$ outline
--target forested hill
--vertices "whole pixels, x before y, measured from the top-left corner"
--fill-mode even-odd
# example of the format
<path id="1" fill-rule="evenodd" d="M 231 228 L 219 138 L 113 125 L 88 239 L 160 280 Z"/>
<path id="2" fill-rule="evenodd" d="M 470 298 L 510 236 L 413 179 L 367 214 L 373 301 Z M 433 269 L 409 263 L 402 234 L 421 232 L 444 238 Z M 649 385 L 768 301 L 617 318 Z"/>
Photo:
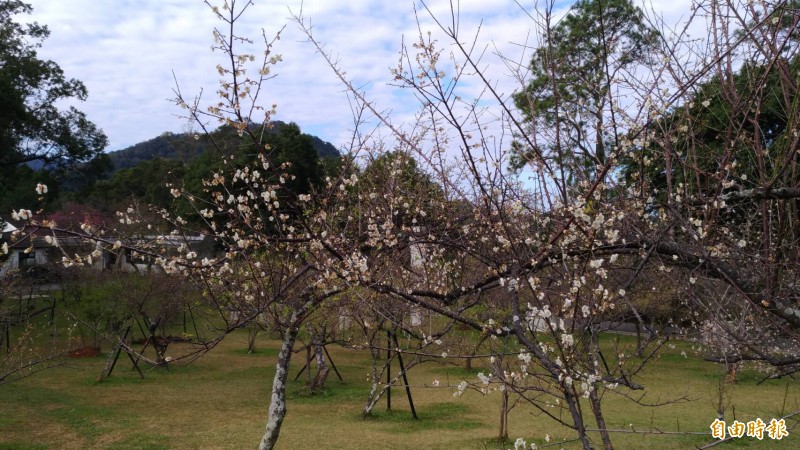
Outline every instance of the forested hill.
<path id="1" fill-rule="evenodd" d="M 203 154 L 210 147 L 206 140 L 196 140 L 194 133 L 176 133 L 166 132 L 159 136 L 139 143 L 124 149 L 108 153 L 114 171 L 131 168 L 142 162 L 158 158 L 188 161 Z M 332 143 L 323 140 L 316 136 L 308 135 L 312 139 L 313 146 L 320 158 L 339 157 L 340 153 Z M 269 129 L 270 133 L 277 134 L 289 124 L 281 121 L 273 121 L 273 127 Z"/>
<path id="2" fill-rule="evenodd" d="M 22 205 L 39 205 L 36 184 L 42 183 L 48 186 L 47 203 L 42 208 L 47 211 L 56 211 L 70 204 L 77 204 L 108 212 L 124 209 L 133 199 L 142 203 L 166 208 L 171 206 L 174 199 L 166 186 L 167 182 L 180 185 L 199 195 L 202 191 L 202 180 L 212 177 L 214 172 L 220 169 L 220 151 L 229 156 L 236 155 L 237 164 L 251 161 L 255 156 L 243 138 L 231 127 L 222 126 L 205 136 L 192 133 L 167 133 L 119 151 L 99 154 L 89 162 L 73 163 L 65 157 L 45 166 L 37 161 L 7 169 L 8 175 L 0 174 L 0 179 L 15 181 L 0 184 L 0 213 L 17 209 Z M 264 139 L 264 143 L 270 145 L 269 159 L 277 165 L 288 162 L 292 168 L 288 171 L 297 178 L 287 186 L 292 192 L 303 193 L 322 180 L 324 174 L 331 175 L 337 170 L 340 153 L 332 144 L 312 135 L 303 133 L 296 124 L 275 121 Z"/>

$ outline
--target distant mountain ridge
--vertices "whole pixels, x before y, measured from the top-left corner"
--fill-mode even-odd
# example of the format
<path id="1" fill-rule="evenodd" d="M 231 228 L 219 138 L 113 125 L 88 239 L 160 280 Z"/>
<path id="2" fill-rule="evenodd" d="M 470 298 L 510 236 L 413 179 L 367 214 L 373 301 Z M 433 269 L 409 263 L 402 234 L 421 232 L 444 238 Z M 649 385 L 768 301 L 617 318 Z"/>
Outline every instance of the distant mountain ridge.
<path id="1" fill-rule="evenodd" d="M 112 163 L 113 171 L 131 168 L 143 161 L 148 161 L 158 157 L 184 161 L 190 160 L 201 155 L 210 149 L 210 145 L 202 139 L 196 139 L 195 133 L 177 133 L 165 132 L 159 136 L 133 145 L 124 149 L 107 153 Z M 313 146 L 320 158 L 339 157 L 340 153 L 333 144 L 313 135 L 308 135 L 312 138 Z M 269 129 L 271 133 L 278 133 L 287 123 L 280 121 L 272 121 L 273 127 Z"/>

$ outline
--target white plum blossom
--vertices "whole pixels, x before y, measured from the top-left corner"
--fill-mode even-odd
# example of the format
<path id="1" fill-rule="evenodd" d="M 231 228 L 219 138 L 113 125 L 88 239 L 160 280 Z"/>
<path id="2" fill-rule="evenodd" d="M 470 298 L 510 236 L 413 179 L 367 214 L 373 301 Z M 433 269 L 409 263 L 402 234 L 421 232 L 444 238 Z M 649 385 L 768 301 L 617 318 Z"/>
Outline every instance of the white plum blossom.
<path id="1" fill-rule="evenodd" d="M 36 187 L 36 191 L 39 195 L 43 195 L 47 193 L 48 191 L 48 189 L 46 185 L 41 183 L 38 183 Z"/>
<path id="2" fill-rule="evenodd" d="M 32 212 L 29 210 L 23 209 L 18 210 L 20 211 L 13 211 L 12 214 L 12 218 L 16 220 L 28 220 L 32 218 Z"/>
<path id="3" fill-rule="evenodd" d="M 512 292 L 518 289 L 519 285 L 519 284 L 517 279 L 511 279 L 508 281 L 508 285 L 507 289 L 511 292 Z"/>
<path id="4" fill-rule="evenodd" d="M 463 394 L 466 389 L 468 385 L 466 381 L 462 381 L 457 387 L 457 391 L 453 393 L 453 397 L 459 397 Z"/>
<path id="5" fill-rule="evenodd" d="M 48 244 L 54 247 L 58 247 L 59 245 L 57 238 L 53 236 L 47 235 L 49 236 L 45 236 L 44 239 Z"/>

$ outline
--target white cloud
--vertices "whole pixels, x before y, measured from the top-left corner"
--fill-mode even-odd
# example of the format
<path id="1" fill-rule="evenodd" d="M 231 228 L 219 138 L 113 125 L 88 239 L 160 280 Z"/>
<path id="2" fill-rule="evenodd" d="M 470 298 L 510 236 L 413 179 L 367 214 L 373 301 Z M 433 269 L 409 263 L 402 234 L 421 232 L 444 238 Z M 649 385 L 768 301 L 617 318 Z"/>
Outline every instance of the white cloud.
<path id="1" fill-rule="evenodd" d="M 77 106 L 108 134 L 113 151 L 168 131 L 184 131 L 187 122 L 175 116 L 182 111 L 169 101 L 173 96 L 173 70 L 184 94 L 191 96 L 203 90 L 205 101 L 211 101 L 219 79 L 214 67 L 223 55 L 210 52 L 212 27 L 219 25 L 207 7 L 198 1 L 182 0 L 161 1 L 29 0 L 34 8 L 34 16 L 22 20 L 35 20 L 50 27 L 52 34 L 40 52 L 41 56 L 56 61 L 68 76 L 83 80 L 89 89 L 89 101 Z M 390 68 L 396 66 L 403 35 L 407 44 L 418 37 L 413 1 L 353 0 L 338 2 L 323 0 L 305 0 L 303 13 L 313 26 L 315 34 L 338 59 L 350 78 L 364 88 L 380 109 L 391 109 L 399 122 L 412 119 L 417 105 L 409 91 L 398 92 L 387 85 L 391 80 Z M 278 103 L 278 119 L 297 122 L 303 129 L 338 144 L 344 142 L 352 125 L 350 109 L 342 87 L 314 49 L 288 19 L 290 8 L 299 13 L 300 1 L 288 5 L 279 1 L 263 0 L 256 2 L 240 25 L 239 33 L 260 42 L 262 27 L 269 35 L 288 24 L 274 52 L 283 54 L 283 62 L 276 67 L 277 78 L 270 81 L 261 101 L 265 107 Z M 472 37 L 483 20 L 477 50 L 487 49 L 482 63 L 503 94 L 510 95 L 517 85 L 494 54 L 496 48 L 524 66 L 529 55 L 521 44 L 533 45 L 537 38 L 530 32 L 534 24 L 515 2 L 508 0 L 461 0 L 459 26 L 464 43 Z M 421 4 L 417 3 L 417 12 L 423 31 L 431 30 L 442 44 L 445 40 Z M 429 0 L 430 10 L 445 21 L 450 22 L 449 0 Z M 685 14 L 688 9 L 686 0 L 655 5 L 671 14 Z M 480 87 L 474 81 L 461 87 L 468 96 L 478 94 Z"/>

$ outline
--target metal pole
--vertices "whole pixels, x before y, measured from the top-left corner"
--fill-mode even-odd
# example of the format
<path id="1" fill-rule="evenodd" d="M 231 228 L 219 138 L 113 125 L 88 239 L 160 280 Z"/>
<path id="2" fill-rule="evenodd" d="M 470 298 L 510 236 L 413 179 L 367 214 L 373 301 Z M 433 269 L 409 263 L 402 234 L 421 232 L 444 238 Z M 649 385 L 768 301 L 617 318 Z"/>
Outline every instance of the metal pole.
<path id="1" fill-rule="evenodd" d="M 413 418 L 418 420 L 411 393 L 410 388 L 401 354 L 400 352 L 397 352 L 398 359 L 404 383 L 407 396 L 412 414 Z M 399 349 L 399 345 L 396 334 L 392 334 L 395 346 Z"/>
<path id="2" fill-rule="evenodd" d="M 386 373 L 387 393 L 386 391 L 387 405 L 387 411 L 391 411 L 391 347 L 392 343 L 391 338 L 391 332 L 387 329 L 387 352 Z"/>

